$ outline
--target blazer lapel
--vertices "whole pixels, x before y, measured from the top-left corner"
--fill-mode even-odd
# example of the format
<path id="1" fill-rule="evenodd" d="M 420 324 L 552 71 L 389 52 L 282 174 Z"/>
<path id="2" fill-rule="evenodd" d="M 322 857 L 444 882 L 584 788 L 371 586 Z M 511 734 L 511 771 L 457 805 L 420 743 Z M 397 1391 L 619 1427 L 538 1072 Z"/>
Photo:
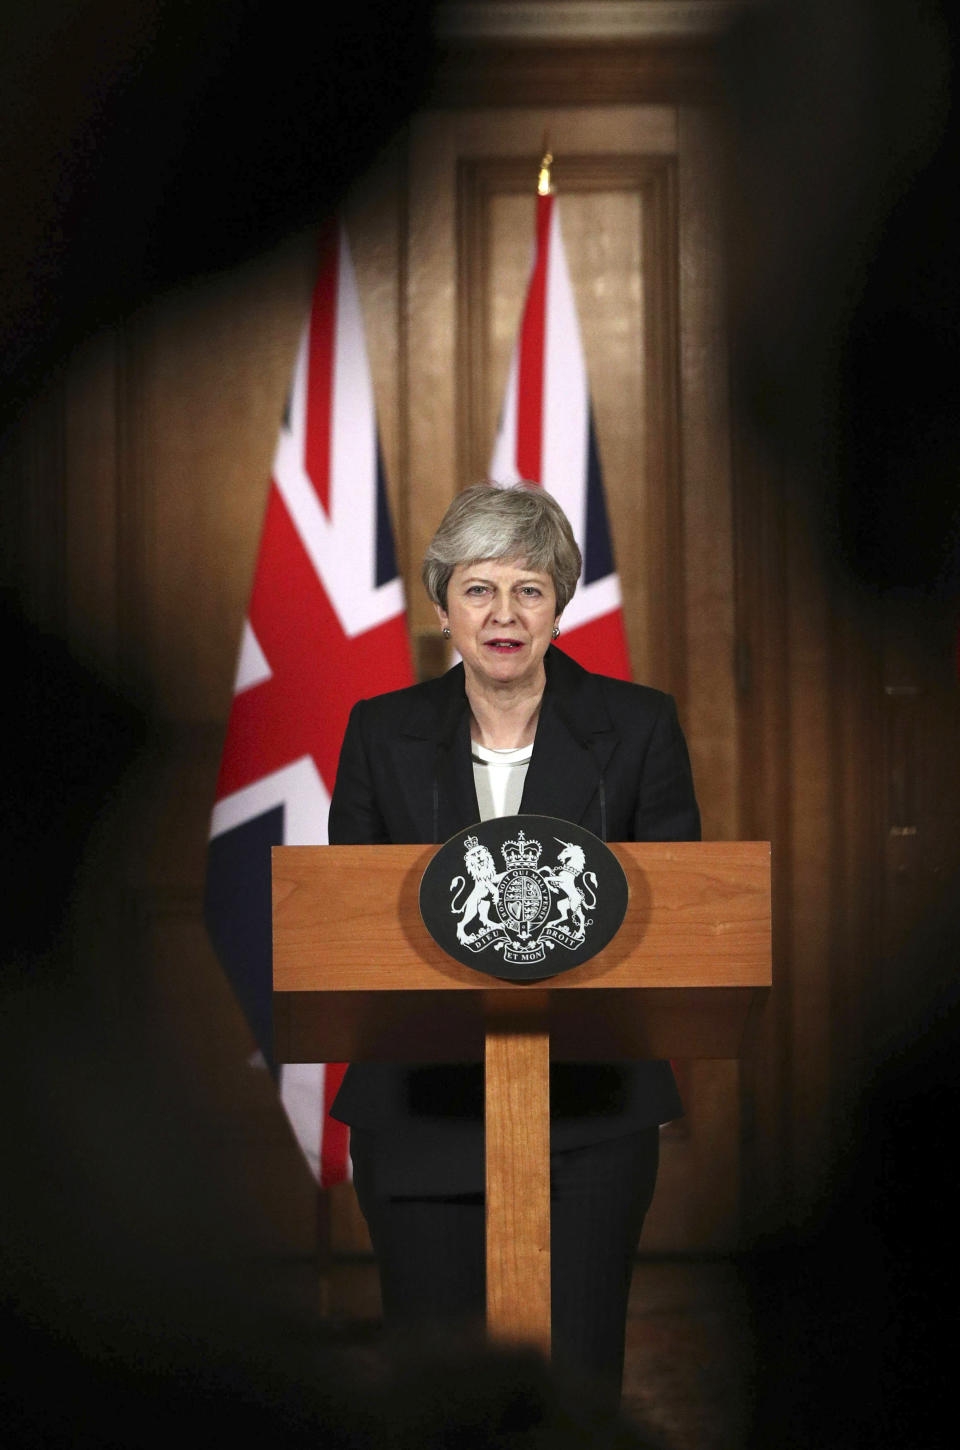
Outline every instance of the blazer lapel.
<path id="1" fill-rule="evenodd" d="M 419 695 L 388 745 L 394 764 L 396 779 L 419 841 L 442 842 L 480 819 L 471 760 L 469 717 L 461 664 L 448 672 Z M 546 654 L 547 686 L 520 807 L 521 813 L 544 814 L 579 823 L 584 818 L 618 742 L 597 678 L 552 647 Z"/>
<path id="2" fill-rule="evenodd" d="M 473 779 L 470 746 L 469 715 L 463 684 L 463 668 L 458 666 L 436 681 L 427 699 L 420 699 L 390 745 L 400 790 L 416 827 L 418 838 L 424 842 L 443 842 L 461 828 L 475 823 L 480 817 Z"/>
<path id="3" fill-rule="evenodd" d="M 560 652 L 550 648 L 545 660 L 548 681 L 520 808 L 521 813 L 544 814 L 580 823 L 598 790 L 600 780 L 619 742 L 596 679 Z"/>

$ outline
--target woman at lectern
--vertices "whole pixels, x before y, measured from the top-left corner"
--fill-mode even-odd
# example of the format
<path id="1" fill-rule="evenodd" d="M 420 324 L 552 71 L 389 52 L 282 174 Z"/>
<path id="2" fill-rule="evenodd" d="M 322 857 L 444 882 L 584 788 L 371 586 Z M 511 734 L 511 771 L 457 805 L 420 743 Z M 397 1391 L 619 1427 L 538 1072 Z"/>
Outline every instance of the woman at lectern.
<path id="1" fill-rule="evenodd" d="M 699 840 L 700 826 L 687 751 L 672 698 L 656 690 L 591 673 L 553 646 L 581 571 L 581 558 L 568 520 L 554 499 L 538 487 L 479 485 L 455 497 L 428 548 L 421 574 L 444 631 L 463 661 L 438 679 L 358 703 L 349 718 L 330 813 L 330 843 L 440 843 L 480 820 L 523 812 L 569 819 L 608 841 Z M 413 1066 L 360 1064 L 349 1067 L 332 1114 L 350 1125 L 355 1187 L 377 1257 L 386 1323 L 406 1331 L 464 1324 L 485 1314 L 482 1069 L 476 1065 Z M 553 1363 L 564 1384 L 575 1383 L 609 1414 L 619 1402 L 628 1291 L 634 1254 L 657 1174 L 659 1125 L 683 1112 L 669 1064 L 649 1061 L 630 1064 L 555 1064 L 551 1069 L 551 1198 Z"/>

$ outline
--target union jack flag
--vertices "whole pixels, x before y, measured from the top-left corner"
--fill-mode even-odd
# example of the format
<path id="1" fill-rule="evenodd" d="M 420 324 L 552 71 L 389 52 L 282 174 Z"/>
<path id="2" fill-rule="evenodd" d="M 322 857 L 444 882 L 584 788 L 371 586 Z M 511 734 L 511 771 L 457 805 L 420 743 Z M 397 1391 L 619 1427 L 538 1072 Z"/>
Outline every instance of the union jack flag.
<path id="1" fill-rule="evenodd" d="M 264 1057 L 272 1067 L 270 849 L 273 844 L 321 844 L 327 841 L 327 817 L 341 743 L 351 707 L 359 697 L 413 683 L 402 586 L 396 564 L 358 293 L 345 232 L 340 225 L 324 235 L 311 311 L 303 333 L 276 453 L 248 615 L 244 625 L 233 696 L 211 822 L 205 905 L 210 934 Z M 347 1128 L 326 1115 L 343 1074 L 343 1065 L 286 1065 L 279 1071 L 281 1099 L 304 1154 L 323 1186 L 348 1176 Z"/>
<path id="2" fill-rule="evenodd" d="M 619 582 L 615 566 L 581 338 L 554 193 L 537 195 L 535 252 L 519 334 L 515 346 L 490 469 L 491 478 L 500 483 L 524 481 L 540 484 L 558 500 L 571 522 L 584 562 L 582 580 L 563 617 L 560 646 L 587 669 L 623 679 L 631 677 Z"/>

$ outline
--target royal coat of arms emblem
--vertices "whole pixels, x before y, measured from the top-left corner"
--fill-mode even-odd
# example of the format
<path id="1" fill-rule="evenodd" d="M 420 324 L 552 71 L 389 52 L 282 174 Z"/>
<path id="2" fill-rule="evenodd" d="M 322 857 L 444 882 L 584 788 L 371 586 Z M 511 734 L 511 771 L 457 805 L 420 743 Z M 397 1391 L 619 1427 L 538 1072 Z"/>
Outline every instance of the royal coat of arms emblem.
<path id="1" fill-rule="evenodd" d="M 623 919 L 628 894 L 621 867 L 607 846 L 572 823 L 541 817 L 514 817 L 489 822 L 449 841 L 430 865 L 421 887 L 421 910 L 429 930 L 451 954 L 490 973 L 511 978 L 533 978 L 553 975 L 588 958 L 605 946 Z M 446 914 L 441 911 L 439 876 L 442 861 L 448 865 Z"/>
<path id="2" fill-rule="evenodd" d="M 456 930 L 459 942 L 474 952 L 493 945 L 507 962 L 542 962 L 557 943 L 571 951 L 583 944 L 592 920 L 585 914 L 596 906 L 597 876 L 586 868 L 586 854 L 579 844 L 557 839 L 561 848 L 554 866 L 539 865 L 543 849 L 539 841 L 527 838 L 522 828 L 514 839 L 502 843 L 504 869 L 498 872 L 491 851 L 472 834 L 464 839 L 464 865 L 468 876 L 456 875 L 450 883 L 451 910 L 458 918 Z"/>

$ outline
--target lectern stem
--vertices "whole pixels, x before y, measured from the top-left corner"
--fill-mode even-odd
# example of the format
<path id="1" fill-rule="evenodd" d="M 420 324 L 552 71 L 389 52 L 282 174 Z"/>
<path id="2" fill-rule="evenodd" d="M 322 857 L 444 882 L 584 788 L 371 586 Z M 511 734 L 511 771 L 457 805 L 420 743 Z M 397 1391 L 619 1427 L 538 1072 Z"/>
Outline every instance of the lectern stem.
<path id="1" fill-rule="evenodd" d="M 550 1180 L 549 1143 L 549 1035 L 543 1014 L 527 1012 L 488 1017 L 486 1040 L 486 1199 L 487 1321 L 490 1339 L 531 1345 L 550 1356 Z"/>

